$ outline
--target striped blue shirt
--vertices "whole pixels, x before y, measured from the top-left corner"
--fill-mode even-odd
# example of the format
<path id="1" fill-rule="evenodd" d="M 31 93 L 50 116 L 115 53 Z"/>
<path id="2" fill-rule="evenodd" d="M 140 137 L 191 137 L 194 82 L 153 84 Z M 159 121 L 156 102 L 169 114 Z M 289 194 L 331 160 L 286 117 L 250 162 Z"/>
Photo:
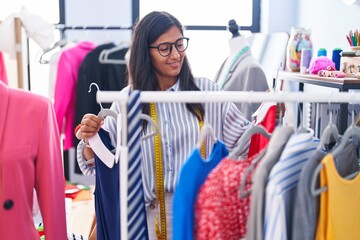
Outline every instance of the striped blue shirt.
<path id="1" fill-rule="evenodd" d="M 264 220 L 264 240 L 280 239 L 279 240 L 291 239 L 291 230 L 292 212 L 296 190 L 302 168 L 306 162 L 315 151 L 319 143 L 319 140 L 313 137 L 313 132 L 306 133 L 294 133 L 290 138 L 283 151 L 279 160 L 272 169 L 268 178 L 268 182 L 266 188 L 265 213 Z"/>
<path id="2" fill-rule="evenodd" d="M 196 117 L 187 110 L 185 103 L 156 103 L 156 109 L 158 117 L 158 122 L 161 134 L 161 140 L 163 157 L 164 187 L 166 192 L 174 192 L 176 184 L 178 180 L 181 168 L 188 157 L 196 145 L 199 138 L 200 130 L 199 123 Z M 250 123 L 243 115 L 233 103 L 224 103 L 216 102 L 203 104 L 205 111 L 204 124 L 209 124 L 213 127 L 214 135 L 223 142 L 230 151 L 236 146 L 237 142 Z M 147 204 L 155 200 L 156 196 L 155 191 L 155 179 L 154 138 L 148 138 L 142 141 L 142 172 L 145 200 Z M 195 82 L 201 91 L 221 91 L 222 89 L 214 82 L 205 78 L 195 78 Z M 85 175 L 95 175 L 94 168 L 85 166 L 83 159 L 81 142 L 78 147 L 78 160 L 80 168 Z M 116 121 L 112 118 L 107 118 L 104 127 L 109 131 L 114 146 L 116 146 Z M 206 150 L 207 156 L 212 150 L 214 143 L 211 138 L 207 138 L 206 145 Z M 118 102 L 114 102 L 111 108 L 116 112 L 120 112 L 120 106 Z M 167 91 L 180 91 L 179 81 Z M 147 124 L 147 129 L 141 134 L 146 135 L 152 132 L 151 124 Z M 122 91 L 129 91 L 129 87 L 125 87 Z"/>

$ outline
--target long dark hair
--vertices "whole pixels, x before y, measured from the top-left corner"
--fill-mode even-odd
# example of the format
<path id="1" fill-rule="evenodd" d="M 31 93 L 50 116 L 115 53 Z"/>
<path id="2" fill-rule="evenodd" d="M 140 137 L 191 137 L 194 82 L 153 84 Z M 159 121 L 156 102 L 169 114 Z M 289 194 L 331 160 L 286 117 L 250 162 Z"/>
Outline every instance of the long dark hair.
<path id="1" fill-rule="evenodd" d="M 134 90 L 149 91 L 156 91 L 158 88 L 158 82 L 153 68 L 151 62 L 150 54 L 148 46 L 155 42 L 158 38 L 172 27 L 175 26 L 179 29 L 183 36 L 183 27 L 177 18 L 166 12 L 162 11 L 153 11 L 142 18 L 136 25 L 134 29 L 130 51 L 129 66 L 129 78 Z M 182 66 L 179 76 L 180 86 L 181 91 L 200 91 L 200 89 L 195 85 L 193 76 L 186 54 Z M 202 105 L 198 103 L 193 104 L 187 103 L 186 105 L 187 109 L 199 119 L 203 119 L 205 113 Z M 143 113 L 149 114 L 149 104 L 143 104 Z"/>

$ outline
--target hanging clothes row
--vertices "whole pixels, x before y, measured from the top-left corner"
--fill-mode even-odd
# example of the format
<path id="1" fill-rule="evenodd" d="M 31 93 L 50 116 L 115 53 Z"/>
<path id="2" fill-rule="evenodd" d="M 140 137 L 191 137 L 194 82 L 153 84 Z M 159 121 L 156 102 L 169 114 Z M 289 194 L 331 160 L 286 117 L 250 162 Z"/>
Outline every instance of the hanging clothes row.
<path id="1" fill-rule="evenodd" d="M 351 200 L 339 193 L 336 198 L 341 197 L 340 206 L 330 201 L 330 193 L 336 189 L 348 189 L 350 184 L 355 188 L 360 180 L 359 174 L 344 187 L 340 184 L 346 176 L 359 170 L 357 151 L 358 146 L 355 141 L 356 137 L 360 137 L 359 127 L 351 126 L 348 134 L 344 134 L 342 141 L 350 142 L 346 145 L 346 154 L 338 155 L 339 150 L 335 151 L 340 140 L 335 138 L 335 144 L 322 145 L 323 142 L 313 136 L 313 131 L 304 127 L 296 128 L 292 126 L 275 126 L 273 134 L 266 136 L 269 141 L 261 146 L 255 146 L 258 150 L 253 156 L 244 158 L 236 158 L 228 153 L 226 149 L 220 151 L 222 143 L 220 139 L 213 139 L 215 144 L 210 156 L 205 162 L 214 166 L 207 170 L 207 175 L 199 168 L 203 180 L 195 188 L 194 197 L 182 196 L 180 190 L 175 189 L 173 211 L 173 236 L 188 236 L 182 239 L 212 239 L 217 237 L 221 239 L 277 239 L 281 237 L 285 239 L 304 239 L 303 235 L 296 235 L 302 222 L 306 230 L 302 229 L 302 234 L 310 234 L 314 236 L 306 239 L 315 239 L 315 231 L 317 239 L 344 239 L 359 238 L 354 230 L 359 217 L 348 212 L 349 217 L 346 226 L 337 220 L 336 209 L 346 206 L 351 210 L 360 199 L 353 193 Z M 200 102 L 253 101 L 260 102 L 264 101 L 307 102 L 350 102 L 355 103 L 360 101 L 360 94 L 354 93 L 340 93 L 329 100 L 329 94 L 288 93 L 210 92 L 142 92 L 140 98 L 142 102 Z M 300 184 L 304 181 L 309 181 L 309 177 L 303 177 L 312 175 L 311 171 L 307 172 L 303 169 L 315 169 L 308 164 L 316 164 L 321 161 L 323 165 L 320 176 L 321 186 L 327 185 L 328 191 L 321 193 L 320 212 L 318 220 L 316 211 L 310 213 L 312 222 L 308 221 L 305 209 L 311 208 L 311 203 L 301 204 L 299 198 L 305 193 Z M 108 92 L 100 91 L 98 95 L 99 102 L 111 102 L 115 100 L 126 103 L 127 97 L 118 92 Z M 121 215 L 121 236 L 127 236 L 127 216 Z M 120 174 L 120 191 L 127 188 L 126 174 Z M 308 194 L 306 199 L 315 204 L 320 197 Z M 127 160 L 122 158 L 119 165 L 120 169 L 126 169 Z M 122 134 L 127 134 L 127 123 L 125 119 L 122 123 Z M 178 197 L 189 202 L 184 205 L 176 205 Z M 127 204 L 121 204 L 120 213 L 127 213 Z M 188 216 L 190 220 L 176 224 L 182 216 Z M 182 174 L 186 175 L 185 168 L 187 164 L 192 162 L 191 155 L 185 163 Z M 301 212 L 306 215 L 301 219 L 293 212 Z M 121 192 L 120 199 L 126 199 L 126 192 Z M 328 153 L 333 153 L 335 158 L 328 154 L 325 158 L 320 157 Z M 306 192 L 313 194 L 308 185 Z M 181 175 L 177 187 L 182 185 Z M 196 207 L 188 209 L 185 208 L 192 205 Z M 254 134 L 262 132 L 257 129 Z M 255 140 L 251 139 L 250 147 Z M 331 143 L 334 137 L 329 141 L 324 141 Z M 191 171 L 198 171 L 192 167 Z M 200 176 L 195 174 L 196 179 Z M 121 143 L 126 146 L 126 142 Z"/>

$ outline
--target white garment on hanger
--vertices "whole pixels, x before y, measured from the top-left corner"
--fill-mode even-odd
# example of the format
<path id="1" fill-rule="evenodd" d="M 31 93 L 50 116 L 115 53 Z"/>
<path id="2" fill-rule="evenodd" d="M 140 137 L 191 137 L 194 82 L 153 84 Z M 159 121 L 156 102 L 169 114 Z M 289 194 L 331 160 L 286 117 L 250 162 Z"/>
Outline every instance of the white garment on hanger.
<path id="1" fill-rule="evenodd" d="M 112 168 L 114 164 L 118 162 L 120 156 L 121 138 L 121 123 L 122 115 L 118 113 L 117 120 L 117 143 L 115 155 L 105 146 L 100 137 L 98 133 L 92 137 L 88 139 L 89 144 L 94 152 L 98 157 L 107 167 Z"/>
<path id="2" fill-rule="evenodd" d="M 33 39 L 43 50 L 49 47 L 53 40 L 53 35 L 55 28 L 53 25 L 47 22 L 42 18 L 29 12 L 25 7 L 22 7 L 20 12 L 11 14 L 1 23 L 0 28 L 0 50 L 9 54 L 11 59 L 15 59 L 17 50 L 19 52 L 18 46 L 16 46 L 15 35 L 15 18 L 19 18 L 26 32 L 28 37 Z"/>

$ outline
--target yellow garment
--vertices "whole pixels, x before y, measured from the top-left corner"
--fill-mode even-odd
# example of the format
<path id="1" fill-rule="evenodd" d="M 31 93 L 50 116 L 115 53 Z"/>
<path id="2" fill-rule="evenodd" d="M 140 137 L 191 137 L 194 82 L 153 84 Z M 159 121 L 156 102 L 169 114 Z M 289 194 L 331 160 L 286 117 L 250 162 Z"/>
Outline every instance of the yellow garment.
<path id="1" fill-rule="evenodd" d="M 322 164 L 325 166 L 321 169 L 320 176 L 320 186 L 327 186 L 327 191 L 323 192 L 320 197 L 320 211 L 316 236 L 316 240 L 339 240 L 360 239 L 360 232 L 358 228 L 360 220 L 360 174 L 351 180 L 343 179 L 338 173 L 335 165 L 333 155 L 328 153 L 322 160 Z"/>

